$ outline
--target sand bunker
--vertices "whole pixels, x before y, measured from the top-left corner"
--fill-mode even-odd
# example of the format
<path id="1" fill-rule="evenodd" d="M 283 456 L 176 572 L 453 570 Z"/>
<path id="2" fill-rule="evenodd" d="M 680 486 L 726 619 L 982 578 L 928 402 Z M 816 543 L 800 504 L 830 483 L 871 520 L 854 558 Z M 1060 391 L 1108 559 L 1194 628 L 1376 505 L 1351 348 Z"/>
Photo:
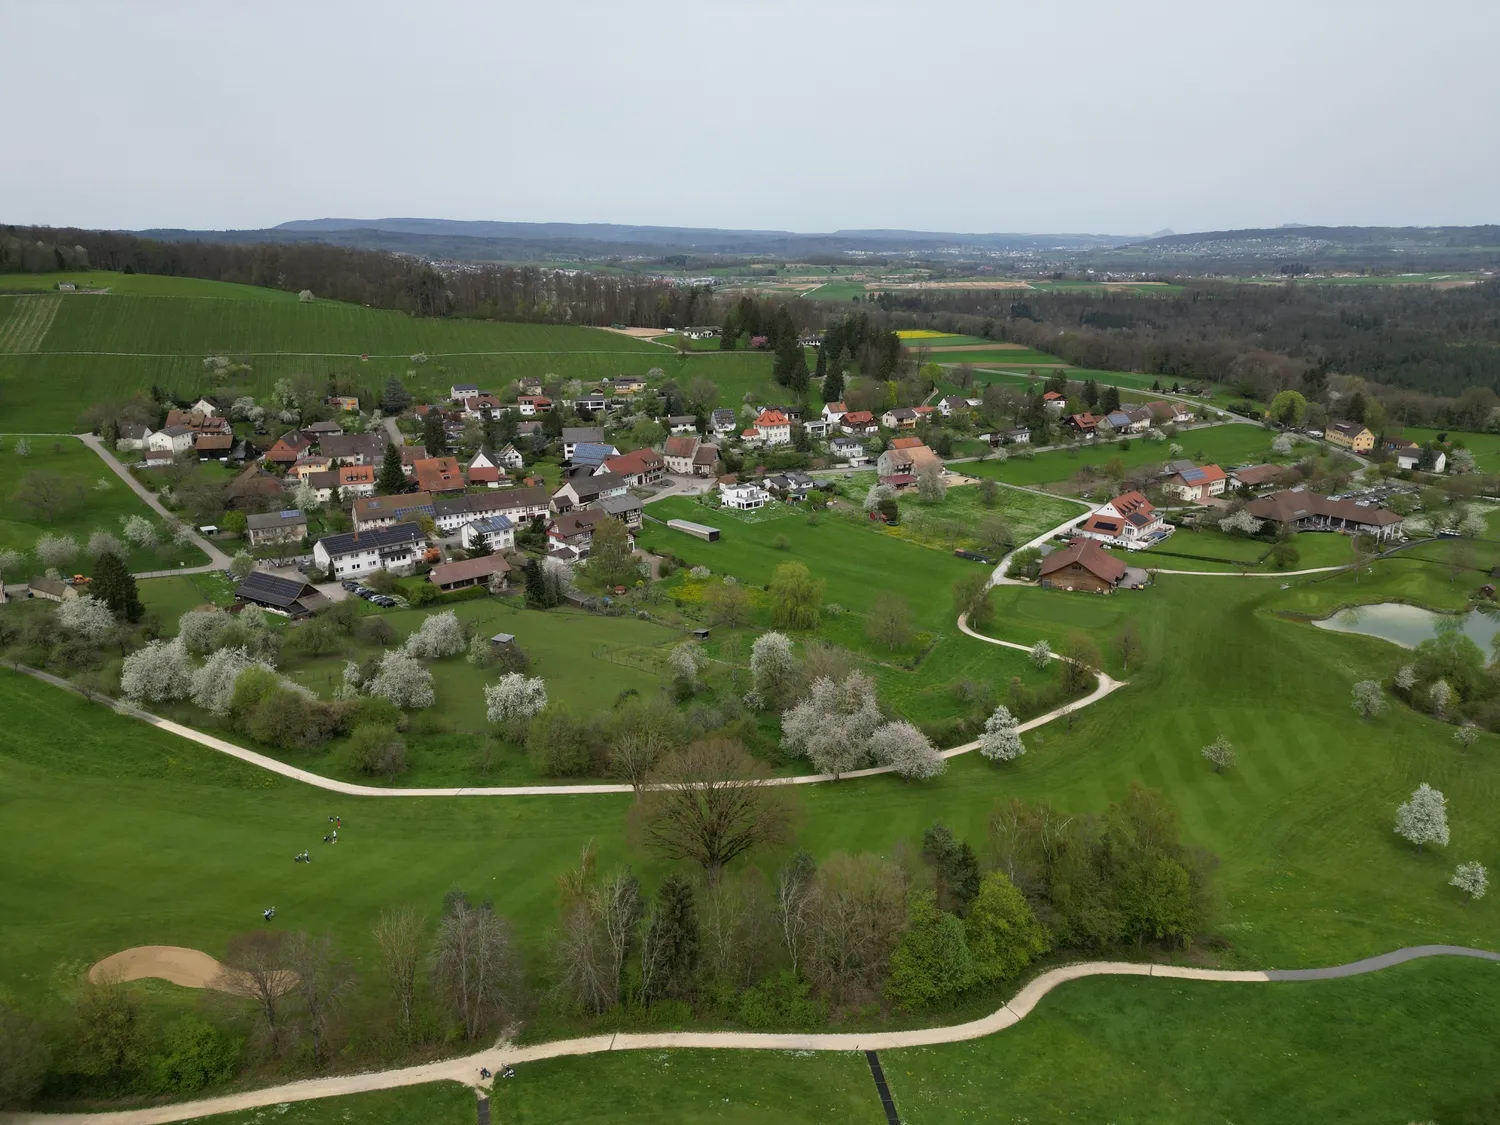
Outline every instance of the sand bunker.
<path id="1" fill-rule="evenodd" d="M 223 976 L 224 966 L 209 954 L 189 948 L 169 946 L 141 946 L 122 951 L 96 962 L 88 972 L 89 981 L 99 982 L 108 980 L 123 981 L 151 978 L 163 979 L 180 986 L 199 989 L 210 988 L 222 991 L 230 991 Z"/>

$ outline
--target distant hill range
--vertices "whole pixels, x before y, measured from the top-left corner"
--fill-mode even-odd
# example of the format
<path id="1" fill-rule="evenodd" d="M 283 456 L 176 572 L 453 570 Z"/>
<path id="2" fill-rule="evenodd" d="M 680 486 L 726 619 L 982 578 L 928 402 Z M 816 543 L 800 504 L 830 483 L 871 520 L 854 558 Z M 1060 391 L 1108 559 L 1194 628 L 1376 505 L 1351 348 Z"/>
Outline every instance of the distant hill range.
<path id="1" fill-rule="evenodd" d="M 676 265 L 722 258 L 776 258 L 798 260 L 905 257 L 953 262 L 1013 259 L 1018 265 L 1199 272 L 1261 269 L 1291 260 L 1318 268 L 1338 266 L 1472 268 L 1500 263 L 1500 225 L 1419 227 L 1337 227 L 1290 224 L 1281 227 L 1177 234 L 1165 230 L 1151 237 L 1086 234 L 962 233 L 875 229 L 841 230 L 826 233 L 604 224 L 536 223 L 409 218 L 360 219 L 328 218 L 289 222 L 259 230 L 206 231 L 157 228 L 133 233 L 162 240 L 246 243 L 313 242 L 414 255 L 432 260 L 533 262 L 677 259 Z"/>

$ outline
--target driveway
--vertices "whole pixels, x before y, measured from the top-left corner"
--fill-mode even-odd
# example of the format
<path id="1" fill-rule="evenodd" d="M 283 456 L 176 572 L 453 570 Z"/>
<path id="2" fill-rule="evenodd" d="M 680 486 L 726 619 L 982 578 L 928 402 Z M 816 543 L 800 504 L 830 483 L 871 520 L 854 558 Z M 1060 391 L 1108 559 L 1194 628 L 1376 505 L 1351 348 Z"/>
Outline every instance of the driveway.
<path id="1" fill-rule="evenodd" d="M 165 520 L 171 522 L 183 522 L 190 532 L 192 540 L 210 559 L 209 563 L 195 567 L 182 567 L 171 570 L 140 572 L 134 577 L 145 578 L 201 573 L 225 569 L 230 565 L 230 557 L 198 533 L 186 522 L 163 506 L 155 494 L 139 482 L 96 435 L 84 433 L 76 436 L 105 462 L 115 474 L 155 512 Z"/>

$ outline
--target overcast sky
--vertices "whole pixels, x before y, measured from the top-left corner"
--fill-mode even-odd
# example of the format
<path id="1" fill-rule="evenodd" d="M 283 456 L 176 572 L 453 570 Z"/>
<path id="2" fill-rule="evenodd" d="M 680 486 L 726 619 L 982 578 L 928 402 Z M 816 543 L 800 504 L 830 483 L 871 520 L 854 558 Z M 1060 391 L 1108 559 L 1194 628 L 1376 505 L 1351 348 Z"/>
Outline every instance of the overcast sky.
<path id="1" fill-rule="evenodd" d="M 874 227 L 961 231 L 1141 233 L 1309 224 L 1468 224 L 1500 221 L 1500 98 L 1494 85 L 1500 6 L 1495 0 L 1067 0 L 704 2 L 528 3 L 464 0 L 398 3 L 0 0 L 0 222 L 109 227 L 255 228 L 297 218 L 401 216 L 821 230 Z"/>

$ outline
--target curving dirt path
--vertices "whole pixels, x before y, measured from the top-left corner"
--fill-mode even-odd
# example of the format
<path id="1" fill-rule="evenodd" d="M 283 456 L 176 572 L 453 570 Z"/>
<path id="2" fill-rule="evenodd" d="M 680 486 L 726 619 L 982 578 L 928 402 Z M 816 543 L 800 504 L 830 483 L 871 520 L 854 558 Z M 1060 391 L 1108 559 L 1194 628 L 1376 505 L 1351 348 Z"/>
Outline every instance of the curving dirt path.
<path id="1" fill-rule="evenodd" d="M 1331 979 L 1378 971 L 1411 960 L 1435 956 L 1461 956 L 1500 962 L 1500 953 L 1460 946 L 1427 945 L 1405 948 L 1344 965 L 1304 970 L 1235 971 L 1124 962 L 1087 962 L 1053 968 L 1026 984 L 1012 999 L 987 1016 L 958 1025 L 902 1031 L 839 1033 L 753 1033 L 731 1032 L 620 1033 L 521 1046 L 501 1044 L 472 1055 L 412 1067 L 308 1080 L 180 1104 L 102 1113 L 0 1113 L 2 1125 L 161 1125 L 212 1115 L 295 1102 L 444 1081 L 478 1085 L 480 1067 L 496 1072 L 506 1065 L 621 1050 L 710 1048 L 715 1049 L 840 1051 L 888 1050 L 966 1041 L 995 1034 L 1019 1023 L 1055 988 L 1070 981 L 1101 975 L 1140 976 L 1231 983 L 1265 983 Z"/>

